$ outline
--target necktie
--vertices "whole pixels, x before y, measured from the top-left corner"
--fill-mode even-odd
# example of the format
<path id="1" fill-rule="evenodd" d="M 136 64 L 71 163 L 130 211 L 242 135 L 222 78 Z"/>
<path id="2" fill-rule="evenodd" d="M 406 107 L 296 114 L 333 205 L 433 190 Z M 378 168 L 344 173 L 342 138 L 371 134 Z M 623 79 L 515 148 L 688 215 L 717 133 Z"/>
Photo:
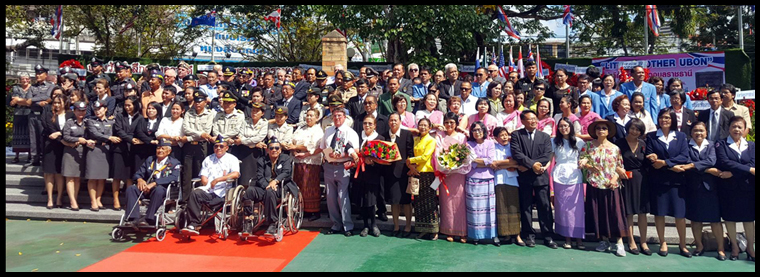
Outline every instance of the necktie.
<path id="1" fill-rule="evenodd" d="M 338 137 L 339 139 L 340 131 L 338 130 L 337 129 L 334 135 L 331 143 L 330 146 L 333 150 L 333 151 L 337 153 L 336 145 L 337 143 Z"/>
<path id="2" fill-rule="evenodd" d="M 718 127 L 718 122 L 719 118 L 718 117 L 719 115 L 717 111 L 715 111 L 714 114 L 711 125 L 710 136 L 711 139 L 709 139 L 713 141 L 717 140 L 717 133 L 719 132 Z"/>
<path id="3" fill-rule="evenodd" d="M 391 134 L 391 138 L 392 142 L 394 142 L 395 144 L 396 136 L 395 134 Z"/>

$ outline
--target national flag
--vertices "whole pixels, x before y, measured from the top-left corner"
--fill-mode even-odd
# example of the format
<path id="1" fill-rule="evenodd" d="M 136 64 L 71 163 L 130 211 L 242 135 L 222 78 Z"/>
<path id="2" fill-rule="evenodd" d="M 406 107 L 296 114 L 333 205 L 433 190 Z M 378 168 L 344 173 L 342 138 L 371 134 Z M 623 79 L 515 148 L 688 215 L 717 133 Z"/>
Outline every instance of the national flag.
<path id="1" fill-rule="evenodd" d="M 563 22 L 563 24 L 568 25 L 571 27 L 572 27 L 572 23 L 574 19 L 574 17 L 573 10 L 570 5 L 564 5 Z"/>
<path id="2" fill-rule="evenodd" d="M 192 18 L 191 21 L 190 27 L 192 27 L 200 25 L 215 26 L 216 16 L 216 11 L 212 11 L 207 14 L 196 18 Z"/>
<path id="3" fill-rule="evenodd" d="M 520 78 L 524 78 L 525 76 L 524 71 L 524 67 L 522 57 L 522 51 L 521 46 L 520 46 L 518 54 L 518 62 L 517 69 Z"/>
<path id="4" fill-rule="evenodd" d="M 56 40 L 60 40 L 61 34 L 63 31 L 63 26 L 62 9 L 62 5 L 59 5 L 56 11 L 55 16 L 51 19 L 51 23 L 53 26 L 51 33 Z"/>
<path id="5" fill-rule="evenodd" d="M 499 76 L 502 77 L 507 77 L 508 75 L 507 69 L 505 65 L 505 61 L 503 53 L 503 45 L 501 45 L 500 48 L 499 57 L 499 61 L 498 65 L 499 69 Z"/>
<path id="6" fill-rule="evenodd" d="M 510 46 L 510 50 L 509 65 L 509 72 L 507 73 L 517 70 L 516 64 L 514 62 L 513 54 L 512 50 L 512 46 Z"/>
<path id="7" fill-rule="evenodd" d="M 281 9 L 278 9 L 278 10 L 271 13 L 264 18 L 265 21 L 271 21 L 275 23 L 276 24 L 276 28 L 279 29 L 281 25 L 280 23 L 281 21 Z"/>
<path id="8" fill-rule="evenodd" d="M 529 44 L 529 49 L 528 49 L 529 51 L 528 52 L 527 61 L 534 60 L 535 60 L 533 56 L 532 50 L 532 46 L 533 45 Z"/>
<path id="9" fill-rule="evenodd" d="M 497 64 L 497 60 L 496 55 L 495 48 L 496 47 L 492 46 L 492 53 L 491 58 L 492 56 L 491 63 L 492 64 Z"/>
<path id="10" fill-rule="evenodd" d="M 536 54 L 537 60 L 536 58 L 536 63 L 538 66 L 537 70 L 536 77 L 539 78 L 543 79 L 544 77 L 542 63 L 540 57 L 540 52 L 537 45 L 537 50 Z"/>
<path id="11" fill-rule="evenodd" d="M 476 59 L 475 71 L 473 72 L 473 76 L 475 75 L 477 70 L 480 66 L 481 62 L 480 61 L 480 49 L 478 46 L 477 50 Z"/>
<path id="12" fill-rule="evenodd" d="M 119 35 L 123 34 L 126 31 L 130 28 L 134 26 L 134 20 L 137 18 L 138 14 L 136 10 L 134 13 L 133 11 L 133 16 L 127 24 L 119 31 Z"/>
<path id="13" fill-rule="evenodd" d="M 520 34 L 517 30 L 513 28 L 506 14 L 501 6 L 502 5 L 497 5 L 497 18 L 502 22 L 506 24 L 506 27 L 503 28 L 504 30 L 508 35 L 520 40 Z"/>
<path id="14" fill-rule="evenodd" d="M 646 11 L 647 19 L 650 29 L 653 33 L 655 37 L 659 36 L 660 23 L 656 5 L 646 5 Z"/>

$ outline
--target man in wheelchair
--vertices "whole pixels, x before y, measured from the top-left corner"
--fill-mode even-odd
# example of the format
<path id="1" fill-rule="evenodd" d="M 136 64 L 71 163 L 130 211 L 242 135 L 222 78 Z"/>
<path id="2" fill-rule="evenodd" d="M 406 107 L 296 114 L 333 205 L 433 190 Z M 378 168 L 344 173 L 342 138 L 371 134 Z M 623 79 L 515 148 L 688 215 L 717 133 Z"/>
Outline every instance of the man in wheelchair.
<path id="1" fill-rule="evenodd" d="M 227 189 L 234 187 L 235 182 L 227 182 L 231 179 L 233 180 L 240 177 L 240 168 L 239 161 L 234 155 L 227 153 L 229 146 L 228 142 L 219 134 L 214 142 L 214 153 L 205 158 L 202 163 L 200 175 L 202 186 L 193 190 L 189 198 L 187 205 L 188 225 L 181 232 L 190 235 L 198 235 L 201 223 L 204 219 L 200 218 L 202 210 L 204 204 L 213 208 L 224 204 Z"/>
<path id="2" fill-rule="evenodd" d="M 267 150 L 268 156 L 258 158 L 258 168 L 257 177 L 248 187 L 243 197 L 243 201 L 250 200 L 257 202 L 263 201 L 264 205 L 263 215 L 269 224 L 266 234 L 274 235 L 277 231 L 278 214 L 277 210 L 277 206 L 280 200 L 282 192 L 280 189 L 285 189 L 298 196 L 298 188 L 292 181 L 292 158 L 288 155 L 282 153 L 282 146 L 274 136 L 269 142 Z M 253 232 L 253 227 L 250 220 L 245 220 L 242 235 L 247 236 Z M 245 206 L 245 216 L 250 217 L 253 212 L 250 206 Z"/>
<path id="3" fill-rule="evenodd" d="M 163 203 L 166 194 L 167 188 L 172 181 L 178 180 L 180 173 L 180 162 L 176 159 L 170 156 L 172 151 L 171 146 L 171 141 L 165 139 L 161 139 L 156 149 L 156 156 L 147 158 L 146 160 L 136 172 L 133 177 L 138 182 L 134 185 L 126 188 L 127 200 L 127 205 L 131 210 L 127 212 L 128 216 L 126 226 L 136 226 L 143 228 L 155 226 L 156 217 L 156 213 Z M 135 204 L 138 200 L 146 198 L 148 194 L 150 201 L 144 220 L 137 222 L 140 217 L 139 207 Z"/>

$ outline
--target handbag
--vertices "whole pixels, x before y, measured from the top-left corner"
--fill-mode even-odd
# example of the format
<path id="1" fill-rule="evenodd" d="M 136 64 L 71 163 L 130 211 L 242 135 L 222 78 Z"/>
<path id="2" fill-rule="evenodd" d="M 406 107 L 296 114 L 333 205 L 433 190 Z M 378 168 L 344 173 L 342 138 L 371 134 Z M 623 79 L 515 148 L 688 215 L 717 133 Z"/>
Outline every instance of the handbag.
<path id="1" fill-rule="evenodd" d="M 408 185 L 405 192 L 411 195 L 419 195 L 419 178 L 413 177 L 414 176 L 409 176 L 408 181 Z"/>
<path id="2" fill-rule="evenodd" d="M 718 247 L 717 246 L 717 242 L 715 234 L 710 231 L 706 230 L 705 229 L 702 233 L 702 243 L 704 246 L 704 251 L 712 252 L 713 251 L 717 251 Z"/>
<path id="3" fill-rule="evenodd" d="M 745 252 L 746 250 L 747 244 L 747 240 L 745 235 L 744 232 L 737 232 L 736 234 L 737 238 L 736 238 L 738 246 L 731 245 L 730 240 L 727 245 L 729 245 L 728 250 L 732 250 L 734 246 L 739 248 L 739 253 Z"/>

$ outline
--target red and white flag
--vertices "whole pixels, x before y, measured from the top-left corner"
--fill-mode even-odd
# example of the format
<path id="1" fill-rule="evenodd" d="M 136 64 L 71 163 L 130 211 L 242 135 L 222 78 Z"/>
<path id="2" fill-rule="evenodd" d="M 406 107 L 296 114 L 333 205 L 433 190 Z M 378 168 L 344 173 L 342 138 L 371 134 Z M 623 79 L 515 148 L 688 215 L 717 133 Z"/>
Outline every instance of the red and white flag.
<path id="1" fill-rule="evenodd" d="M 646 5 L 646 11 L 647 19 L 650 29 L 653 33 L 655 37 L 659 36 L 660 23 L 656 5 Z"/>
<path id="2" fill-rule="evenodd" d="M 275 23 L 276 24 L 276 28 L 280 29 L 281 10 L 282 9 L 278 9 L 278 10 L 271 13 L 263 19 L 266 21 L 271 21 Z"/>
<path id="3" fill-rule="evenodd" d="M 518 71 L 520 79 L 525 77 L 524 71 L 524 68 L 522 56 L 522 51 L 521 46 L 519 46 L 518 59 L 517 71 Z"/>
<path id="4" fill-rule="evenodd" d="M 540 53 L 537 45 L 536 59 L 536 63 L 538 67 L 537 74 L 537 76 L 535 77 L 543 79 L 544 77 L 543 71 L 541 58 L 540 57 Z"/>
<path id="5" fill-rule="evenodd" d="M 63 26 L 62 9 L 62 5 L 59 5 L 57 9 L 56 10 L 55 16 L 51 19 L 51 23 L 53 26 L 51 33 L 56 40 L 60 40 L 61 35 L 63 31 Z"/>

